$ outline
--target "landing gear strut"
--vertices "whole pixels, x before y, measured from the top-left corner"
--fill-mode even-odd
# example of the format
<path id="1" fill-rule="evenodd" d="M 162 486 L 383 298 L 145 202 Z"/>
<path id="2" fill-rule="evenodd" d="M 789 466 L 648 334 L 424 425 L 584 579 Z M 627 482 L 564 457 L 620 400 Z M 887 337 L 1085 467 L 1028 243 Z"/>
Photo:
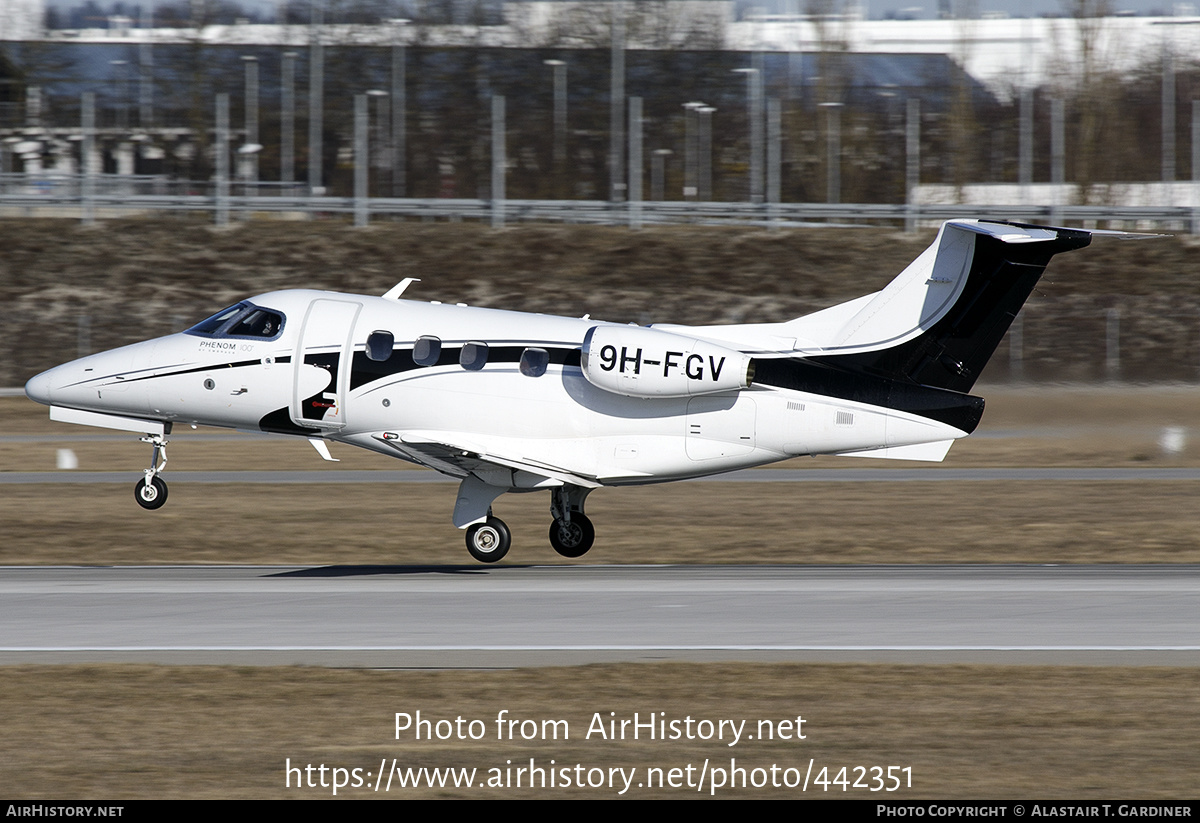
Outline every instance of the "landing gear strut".
<path id="1" fill-rule="evenodd" d="M 506 524 L 498 518 L 491 516 L 491 510 L 486 520 L 468 527 L 466 534 L 466 543 L 468 551 L 475 560 L 485 563 L 493 563 L 502 559 L 508 552 L 511 542 L 511 534 Z"/>
<path id="2" fill-rule="evenodd" d="M 153 449 L 151 467 L 145 470 L 145 476 L 135 484 L 134 496 L 138 504 L 143 508 L 149 510 L 154 510 L 163 506 L 166 502 L 168 493 L 167 484 L 157 475 L 165 469 L 167 461 L 166 448 L 168 441 L 161 435 L 152 435 L 140 438 L 142 442 L 152 443 Z"/>
<path id="3" fill-rule="evenodd" d="M 551 498 L 551 514 L 554 519 L 549 531 L 549 540 L 556 552 L 566 558 L 577 558 L 583 556 L 593 545 L 595 537 L 595 529 L 589 518 L 583 512 L 584 501 L 591 489 L 566 485 L 553 490 Z"/>

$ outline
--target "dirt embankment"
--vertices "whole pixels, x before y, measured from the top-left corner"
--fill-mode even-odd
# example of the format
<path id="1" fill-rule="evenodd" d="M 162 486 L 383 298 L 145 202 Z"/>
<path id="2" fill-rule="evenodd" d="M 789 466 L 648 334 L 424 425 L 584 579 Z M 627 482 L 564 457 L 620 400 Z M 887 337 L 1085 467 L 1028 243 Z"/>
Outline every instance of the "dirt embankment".
<path id="1" fill-rule="evenodd" d="M 496 230 L 475 224 L 383 223 L 357 231 L 340 222 L 255 221 L 219 231 L 198 220 L 123 220 L 85 229 L 69 221 L 8 220 L 0 222 L 0 341 L 9 355 L 0 362 L 0 385 L 19 385 L 32 374 L 77 355 L 175 331 L 240 298 L 278 288 L 313 287 L 378 295 L 406 276 L 423 279 L 408 292 L 413 298 L 636 322 L 728 323 L 778 321 L 879 289 L 925 247 L 932 233 L 910 236 L 880 228 L 767 231 L 752 228 L 668 227 L 635 232 L 614 227 L 536 225 Z M 1137 242 L 1097 239 L 1089 249 L 1056 258 L 1029 304 L 1023 336 L 1024 376 L 1074 380 L 1111 376 L 1108 354 L 1116 308 L 1121 378 L 1129 380 L 1193 380 L 1200 371 L 1200 246 L 1186 236 Z M 988 376 L 1004 380 L 1011 359 L 1000 356 Z"/>

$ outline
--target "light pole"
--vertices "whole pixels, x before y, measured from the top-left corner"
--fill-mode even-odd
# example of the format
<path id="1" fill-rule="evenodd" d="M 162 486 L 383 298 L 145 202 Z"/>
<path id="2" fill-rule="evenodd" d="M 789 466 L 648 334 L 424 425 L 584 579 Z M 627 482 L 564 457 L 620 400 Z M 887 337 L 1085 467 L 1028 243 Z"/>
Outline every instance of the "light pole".
<path id="1" fill-rule="evenodd" d="M 834 204 L 840 203 L 840 111 L 843 104 L 835 102 L 826 102 L 819 105 L 827 110 L 827 203 Z"/>
<path id="2" fill-rule="evenodd" d="M 629 207 L 629 227 L 636 230 L 642 227 L 642 187 L 643 183 L 642 134 L 642 98 L 638 96 L 629 96 L 629 150 L 627 199 Z"/>
<path id="3" fill-rule="evenodd" d="M 407 141 L 406 128 L 407 106 L 406 79 L 406 46 L 404 41 L 403 28 L 410 20 L 402 18 L 394 18 L 387 21 L 394 26 L 394 40 L 392 48 L 391 131 L 389 164 L 392 170 L 392 196 L 398 198 L 407 197 Z"/>
<path id="4" fill-rule="evenodd" d="M 1193 190 L 1200 188 L 1200 147 L 1200 100 L 1193 99 L 1191 105 L 1191 180 L 1193 184 Z M 1193 234 L 1200 234 L 1200 204 L 1193 205 L 1191 228 Z"/>
<path id="5" fill-rule="evenodd" d="M 763 137 L 762 72 L 756 68 L 740 68 L 732 71 L 745 74 L 747 79 L 748 116 L 750 149 L 749 191 L 751 202 L 761 203 L 763 199 Z"/>
<path id="6" fill-rule="evenodd" d="M 920 181 L 920 99 L 913 97 L 906 100 L 906 201 L 907 206 L 906 231 L 910 233 L 916 231 L 916 221 L 914 197 Z"/>
<path id="7" fill-rule="evenodd" d="M 309 136 L 308 155 L 308 179 L 310 195 L 323 195 L 324 191 L 322 183 L 323 127 L 323 88 L 324 62 L 321 35 L 323 24 L 323 10 L 321 1 L 318 0 L 312 4 L 310 22 Z"/>
<path id="8" fill-rule="evenodd" d="M 1066 198 L 1063 192 L 1065 179 L 1065 110 L 1063 98 L 1054 97 L 1051 101 L 1051 181 L 1053 185 L 1055 207 L 1052 211 L 1052 225 L 1060 225 L 1057 206 L 1066 203 Z"/>
<path id="9" fill-rule="evenodd" d="M 294 131 L 295 113 L 295 60 L 298 53 L 289 51 L 283 54 L 281 73 L 281 109 L 280 180 L 286 184 L 291 184 L 294 180 L 295 137 Z"/>
<path id="10" fill-rule="evenodd" d="M 1168 45 L 1164 44 L 1162 61 L 1161 116 L 1162 127 L 1161 178 L 1164 183 L 1174 182 L 1176 177 L 1175 108 L 1175 75 L 1173 54 Z"/>
<path id="11" fill-rule="evenodd" d="M 243 179 L 245 183 L 247 195 L 255 193 L 258 178 L 259 120 L 259 91 L 258 62 L 255 56 L 246 55 L 241 58 L 245 64 L 245 89 L 244 118 L 245 130 Z"/>
<path id="12" fill-rule="evenodd" d="M 671 149 L 657 149 L 652 153 L 651 184 L 651 199 L 656 202 L 665 201 L 665 159 L 673 153 Z"/>
<path id="13" fill-rule="evenodd" d="M 782 130 L 782 113 L 780 99 L 772 97 L 767 100 L 767 142 L 768 146 L 767 157 L 767 198 L 769 219 L 773 224 L 777 217 L 778 205 L 781 200 Z"/>
<path id="14" fill-rule="evenodd" d="M 706 106 L 701 106 L 696 109 L 699 121 L 698 184 L 698 198 L 703 202 L 709 202 L 713 200 L 712 170 L 712 114 L 716 111 L 716 107 Z"/>
<path id="15" fill-rule="evenodd" d="M 216 221 L 218 226 L 227 226 L 229 221 L 229 114 L 229 94 L 220 92 L 216 97 L 216 167 L 215 171 L 216 181 Z"/>
<path id="16" fill-rule="evenodd" d="M 83 141 L 81 147 L 81 172 L 83 176 L 83 222 L 85 226 L 95 226 L 95 177 L 98 165 L 94 160 L 96 138 L 95 115 L 95 93 L 85 91 L 81 96 L 81 128 Z"/>
<path id="17" fill-rule="evenodd" d="M 610 199 L 614 203 L 622 200 L 625 187 L 623 156 L 624 143 L 623 124 L 625 113 L 625 31 L 622 4 L 618 2 L 610 3 L 611 17 L 611 66 L 610 89 Z"/>
<path id="18" fill-rule="evenodd" d="M 371 151 L 368 145 L 368 152 L 372 165 L 377 169 L 388 169 L 394 161 L 387 128 L 390 118 L 389 108 L 390 96 L 389 92 L 381 89 L 371 89 L 366 92 L 367 97 L 375 101 L 377 110 L 376 117 L 368 131 L 368 143 L 370 142 L 370 133 L 374 133 L 375 150 Z"/>
<path id="19" fill-rule="evenodd" d="M 685 171 L 683 193 L 685 199 L 696 199 L 698 192 L 697 165 L 698 159 L 698 127 L 696 110 L 705 107 L 704 102 L 692 101 L 681 105 L 685 110 Z"/>
<path id="20" fill-rule="evenodd" d="M 491 125 L 492 184 L 491 188 L 492 206 L 492 228 L 502 228 L 505 222 L 504 203 L 506 196 L 505 180 L 507 162 L 506 155 L 506 115 L 505 96 L 493 95 L 491 99 L 492 120 Z"/>
<path id="21" fill-rule="evenodd" d="M 128 108 L 127 71 L 125 67 L 129 64 L 124 60 L 111 60 L 110 65 L 114 66 L 114 78 L 117 89 L 117 126 L 119 130 L 124 131 L 128 130 Z"/>
<path id="22" fill-rule="evenodd" d="M 117 174 L 123 178 L 131 177 L 135 172 L 136 167 L 134 151 L 134 145 L 128 132 L 130 127 L 129 118 L 130 105 L 129 96 L 129 79 L 130 64 L 125 60 L 110 60 L 115 72 L 119 98 L 117 109 L 117 127 L 121 133 L 114 153 L 117 167 Z M 128 193 L 130 191 L 128 181 L 123 179 L 120 187 Z"/>
<path id="23" fill-rule="evenodd" d="M 557 194 L 562 195 L 562 176 L 565 170 L 567 153 L 566 146 L 567 111 L 566 62 L 558 59 L 547 59 L 542 62 L 552 68 L 553 86 L 553 165 L 556 182 Z"/>
<path id="24" fill-rule="evenodd" d="M 139 92 L 139 127 L 143 130 L 151 129 L 153 123 L 153 88 L 152 84 L 153 62 L 150 43 L 141 43 L 138 50 Z M 142 11 L 139 27 L 145 29 L 149 27 L 145 11 Z"/>
<path id="25" fill-rule="evenodd" d="M 1200 100 L 1193 99 L 1191 105 L 1191 179 L 1193 183 L 1200 182 Z"/>
<path id="26" fill-rule="evenodd" d="M 354 223 L 356 227 L 366 227 L 369 220 L 368 201 L 369 141 L 368 102 L 368 94 L 355 94 L 354 99 Z"/>
<path id="27" fill-rule="evenodd" d="M 1019 166 L 1018 179 L 1022 189 L 1022 202 L 1029 202 L 1029 197 L 1025 190 L 1032 182 L 1033 148 L 1033 88 L 1026 86 L 1020 91 L 1019 116 Z"/>

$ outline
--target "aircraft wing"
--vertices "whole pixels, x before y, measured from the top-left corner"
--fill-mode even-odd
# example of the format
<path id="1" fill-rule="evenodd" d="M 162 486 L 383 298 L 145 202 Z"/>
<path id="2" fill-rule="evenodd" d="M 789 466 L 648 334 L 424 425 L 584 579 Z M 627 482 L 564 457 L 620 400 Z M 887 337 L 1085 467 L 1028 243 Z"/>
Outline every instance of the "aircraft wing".
<path id="1" fill-rule="evenodd" d="M 409 432 L 397 436 L 389 432 L 375 435 L 376 440 L 387 445 L 401 456 L 411 461 L 454 477 L 463 478 L 473 475 L 493 485 L 515 488 L 540 488 L 569 484 L 594 489 L 601 485 L 595 477 L 587 476 L 528 457 L 496 453 L 484 444 L 443 432 Z"/>

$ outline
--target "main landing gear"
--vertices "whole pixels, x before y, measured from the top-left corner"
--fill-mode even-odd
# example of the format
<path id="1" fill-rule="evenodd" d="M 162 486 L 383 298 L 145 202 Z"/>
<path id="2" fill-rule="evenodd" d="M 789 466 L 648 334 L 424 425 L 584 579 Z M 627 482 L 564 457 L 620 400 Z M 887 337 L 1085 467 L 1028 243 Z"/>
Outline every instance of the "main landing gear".
<path id="1" fill-rule="evenodd" d="M 557 519 L 550 525 L 549 538 L 551 544 L 557 553 L 566 558 L 578 558 L 585 554 L 592 546 L 595 536 L 595 529 L 590 520 L 581 512 L 572 512 L 569 519 Z"/>
<path id="2" fill-rule="evenodd" d="M 593 545 L 595 537 L 595 529 L 589 518 L 583 513 L 584 502 L 591 489 L 567 485 L 551 490 L 551 512 L 553 519 L 549 532 L 550 543 L 557 553 L 566 558 L 577 558 L 583 556 Z"/>
<path id="3" fill-rule="evenodd" d="M 549 532 L 549 540 L 556 552 L 564 557 L 574 559 L 582 556 L 592 547 L 595 537 L 595 527 L 583 511 L 584 501 L 591 489 L 574 486 L 562 486 L 551 491 L 551 512 L 553 519 Z M 466 542 L 468 551 L 475 560 L 484 563 L 494 563 L 505 557 L 511 545 L 511 534 L 506 524 L 494 516 L 489 505 L 486 518 L 467 527 Z M 465 509 L 468 503 L 478 500 L 482 493 L 489 502 L 504 491 L 494 487 L 488 488 L 482 484 L 468 480 L 460 487 L 459 506 Z"/>
<path id="4" fill-rule="evenodd" d="M 507 553 L 511 544 L 511 534 L 506 524 L 492 515 L 489 507 L 489 515 L 485 521 L 471 525 L 466 531 L 466 543 L 468 551 L 475 560 L 485 563 L 493 563 L 502 559 Z"/>
<path id="5" fill-rule="evenodd" d="M 167 499 L 168 491 L 166 482 L 157 475 L 165 469 L 167 461 L 166 448 L 168 441 L 163 436 L 152 435 L 140 438 L 142 442 L 152 443 L 153 447 L 151 466 L 145 470 L 145 476 L 135 484 L 134 495 L 137 502 L 143 509 L 154 510 L 163 506 Z"/>

